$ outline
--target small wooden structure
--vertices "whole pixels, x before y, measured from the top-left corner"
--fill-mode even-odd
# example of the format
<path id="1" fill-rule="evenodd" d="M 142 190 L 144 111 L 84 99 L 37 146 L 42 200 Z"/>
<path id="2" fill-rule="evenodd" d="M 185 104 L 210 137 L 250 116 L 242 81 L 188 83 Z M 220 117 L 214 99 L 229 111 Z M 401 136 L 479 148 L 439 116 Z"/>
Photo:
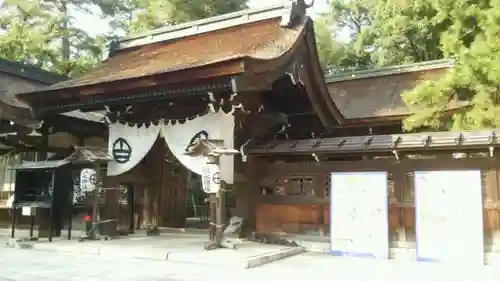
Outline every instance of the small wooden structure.
<path id="1" fill-rule="evenodd" d="M 26 162 L 11 168 L 16 171 L 16 187 L 14 195 L 14 200 L 11 211 L 12 216 L 11 235 L 13 239 L 15 235 L 16 219 L 17 209 L 22 209 L 22 215 L 31 217 L 30 239 L 33 237 L 33 230 L 36 216 L 38 218 L 39 232 L 47 231 L 48 241 L 52 241 L 53 235 L 60 236 L 64 222 L 68 221 L 68 239 L 71 239 L 72 214 L 74 179 L 74 170 L 80 170 L 84 167 L 88 166 L 92 166 L 98 170 L 100 165 L 112 160 L 111 156 L 101 149 L 93 149 L 86 147 L 75 147 L 75 151 L 68 157 L 62 160 L 51 160 L 35 162 Z"/>

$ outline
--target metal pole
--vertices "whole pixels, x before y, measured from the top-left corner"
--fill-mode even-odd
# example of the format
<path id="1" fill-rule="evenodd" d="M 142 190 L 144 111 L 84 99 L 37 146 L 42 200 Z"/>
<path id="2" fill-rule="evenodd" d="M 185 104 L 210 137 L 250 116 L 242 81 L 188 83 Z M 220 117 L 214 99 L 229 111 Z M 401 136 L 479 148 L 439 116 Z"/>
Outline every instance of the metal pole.
<path id="1" fill-rule="evenodd" d="M 129 210 L 130 215 L 129 220 L 129 233 L 132 234 L 134 233 L 135 225 L 134 226 L 135 210 L 135 186 L 131 185 L 127 185 L 127 199 Z"/>
<path id="2" fill-rule="evenodd" d="M 100 164 L 96 164 L 95 166 L 96 176 L 96 180 L 93 194 L 94 196 L 93 208 L 92 213 L 92 230 L 90 234 L 91 239 L 95 239 L 96 237 L 97 226 L 100 203 L 99 197 L 100 179 Z"/>
<path id="3" fill-rule="evenodd" d="M 35 216 L 33 215 L 31 216 L 30 217 L 30 238 L 33 238 L 34 227 L 35 221 Z"/>
<path id="4" fill-rule="evenodd" d="M 74 184 L 71 187 L 71 189 L 68 196 L 68 215 L 69 213 L 68 222 L 68 227 L 67 240 L 71 240 L 72 233 L 72 229 L 73 211 L 73 207 L 74 189 Z M 73 179 L 72 183 L 74 183 L 74 181 Z"/>
<path id="5" fill-rule="evenodd" d="M 48 238 L 49 242 L 52 242 L 53 234 L 53 223 L 54 225 L 53 217 L 53 213 L 54 197 L 55 171 L 52 171 L 52 178 L 51 183 L 52 187 L 51 202 L 49 212 L 49 229 Z"/>
<path id="6" fill-rule="evenodd" d="M 15 197 L 12 204 L 11 213 L 11 238 L 14 238 L 15 236 L 16 218 L 16 212 Z"/>

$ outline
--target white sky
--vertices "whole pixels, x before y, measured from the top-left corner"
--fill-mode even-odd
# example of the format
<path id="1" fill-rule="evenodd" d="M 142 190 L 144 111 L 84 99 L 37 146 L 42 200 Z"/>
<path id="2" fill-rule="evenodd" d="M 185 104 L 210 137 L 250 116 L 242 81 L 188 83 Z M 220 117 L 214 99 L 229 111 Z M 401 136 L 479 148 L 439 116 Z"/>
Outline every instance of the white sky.
<path id="1" fill-rule="evenodd" d="M 76 19 L 75 22 L 77 26 L 81 27 L 92 35 L 95 35 L 105 33 L 110 30 L 108 25 L 106 21 L 101 19 L 98 14 L 92 15 L 85 14 L 79 13 L 75 13 L 74 15 Z M 250 8 L 260 8 L 271 5 L 275 5 L 288 0 L 249 0 L 249 4 Z M 329 0 L 315 0 L 314 6 L 307 11 L 313 17 L 317 14 L 327 9 Z M 4 0 L 0 0 L 0 3 Z"/>

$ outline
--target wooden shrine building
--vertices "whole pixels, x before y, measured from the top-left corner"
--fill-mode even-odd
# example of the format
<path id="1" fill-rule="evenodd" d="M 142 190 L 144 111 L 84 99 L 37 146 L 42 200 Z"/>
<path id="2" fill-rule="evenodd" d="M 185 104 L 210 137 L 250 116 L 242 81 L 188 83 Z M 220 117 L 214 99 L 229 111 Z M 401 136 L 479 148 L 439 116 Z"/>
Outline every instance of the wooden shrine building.
<path id="1" fill-rule="evenodd" d="M 102 120 L 103 115 L 93 114 L 86 114 L 76 111 L 53 116 L 44 119 L 36 118 L 29 107 L 16 99 L 16 93 L 34 90 L 41 87 L 45 87 L 68 79 L 68 77 L 46 71 L 34 66 L 8 60 L 0 59 L 0 154 L 0 213 L 0 226 L 8 225 L 10 221 L 8 210 L 11 204 L 15 187 L 15 173 L 10 167 L 20 164 L 24 161 L 44 160 L 48 158 L 65 158 L 73 153 L 73 147 L 77 145 L 106 146 L 107 129 Z"/>
<path id="2" fill-rule="evenodd" d="M 188 154 L 202 138 L 240 151 L 240 155 L 220 157 L 220 178 L 235 194 L 235 215 L 243 218 L 248 232 L 281 232 L 332 237 L 332 253 L 343 253 L 338 247 L 358 247 L 355 241 L 388 238 L 382 243 L 367 243 L 379 247 L 415 250 L 419 234 L 417 225 L 416 198 L 416 178 L 423 182 L 437 182 L 425 171 L 473 170 L 488 199 L 466 205 L 481 211 L 480 219 L 459 208 L 462 217 L 474 222 L 474 241 L 486 241 L 486 250 L 493 245 L 498 227 L 498 163 L 495 151 L 500 144 L 496 131 L 481 132 L 401 134 L 401 120 L 409 114 L 401 99 L 401 93 L 424 79 L 437 79 L 453 64 L 449 61 L 439 61 L 374 70 L 324 75 L 318 60 L 312 20 L 306 15 L 307 6 L 303 0 L 295 0 L 285 4 L 262 9 L 243 11 L 156 30 L 112 42 L 109 47 L 109 55 L 99 68 L 83 76 L 34 91 L 20 94 L 16 97 L 30 106 L 40 120 L 76 110 L 83 112 L 105 112 L 109 130 L 108 149 L 116 161 L 107 166 L 107 185 L 126 184 L 141 186 L 143 225 L 183 227 L 190 174 L 201 174 L 206 160 Z M 364 230 L 357 238 L 340 238 L 334 235 L 355 235 L 345 228 L 372 225 L 360 218 L 369 214 L 379 221 L 377 233 Z M 342 180 L 343 172 L 374 173 L 352 180 L 352 192 L 341 192 Z M 336 197 L 358 195 L 344 200 L 341 207 L 333 208 Z M 464 172 L 451 177 L 471 176 L 466 180 L 472 187 L 475 174 Z M 370 176 L 378 177 L 365 185 L 358 184 Z M 385 250 L 377 248 L 367 250 L 371 256 Z M 429 207 L 451 202 L 436 199 Z M 456 205 L 447 205 L 440 209 L 455 210 Z M 458 194 L 443 189 L 441 194 Z M 455 234 L 455 241 L 461 241 L 462 235 Z M 463 105 L 449 105 L 450 110 Z M 447 212 L 439 218 L 450 218 Z M 349 222 L 338 220 L 353 217 Z M 118 216 L 110 210 L 107 215 Z M 440 189 L 421 189 L 429 192 Z M 451 235 L 445 228 L 442 232 Z"/>
<path id="3" fill-rule="evenodd" d="M 68 77 L 42 70 L 34 66 L 7 60 L 0 60 L 0 101 L 1 125 L 0 136 L 3 143 L 12 148 L 17 148 L 20 153 L 29 150 L 40 153 L 40 149 L 55 153 L 61 148 L 70 148 L 75 145 L 79 145 L 79 138 L 99 137 L 101 143 L 105 142 L 106 128 L 102 123 L 103 116 L 98 114 L 85 114 L 75 111 L 57 115 L 53 118 L 44 119 L 36 118 L 29 107 L 16 98 L 16 93 L 29 91 L 48 86 L 68 79 Z M 47 148 L 41 149 L 43 141 L 47 142 Z M 69 132 L 72 136 L 61 134 Z M 43 135 L 48 140 L 43 140 Z"/>
<path id="4" fill-rule="evenodd" d="M 224 139 L 224 145 L 245 151 L 248 145 L 265 141 L 281 131 L 291 138 L 309 137 L 311 130 L 321 132 L 327 127 L 338 125 L 339 112 L 330 98 L 317 57 L 312 20 L 305 15 L 306 6 L 302 0 L 264 9 L 243 11 L 172 27 L 168 27 L 132 37 L 124 38 L 110 44 L 109 57 L 99 68 L 81 77 L 56 84 L 44 89 L 18 95 L 19 99 L 29 104 L 38 118 L 48 118 L 55 114 L 77 110 L 88 112 L 106 110 L 110 129 L 109 148 L 125 143 L 119 133 L 146 136 L 137 145 L 146 148 L 140 151 L 127 139 L 125 149 L 136 151 L 137 159 L 124 158 L 122 166 L 108 167 L 108 174 L 121 183 L 139 184 L 145 187 L 145 210 L 146 223 L 173 226 L 183 224 L 182 213 L 185 209 L 186 169 L 182 169 L 189 161 L 178 161 L 192 137 L 200 131 L 208 131 L 210 138 Z M 245 186 L 244 166 L 239 156 L 227 160 L 222 179 L 229 184 Z M 231 124 L 223 128 L 213 125 L 180 129 L 181 132 L 191 132 L 179 140 L 169 136 L 179 135 L 175 125 L 205 123 L 203 116 L 216 120 L 213 124 Z M 118 180 L 131 174 L 142 174 L 145 181 L 130 178 Z M 241 205 L 237 213 L 246 217 L 250 207 Z M 169 145 L 155 140 L 169 130 L 175 130 L 163 137 Z M 192 163 L 194 171 L 199 168 L 199 163 Z M 245 198 L 243 186 L 239 193 Z M 158 153 L 147 153 L 150 148 Z"/>

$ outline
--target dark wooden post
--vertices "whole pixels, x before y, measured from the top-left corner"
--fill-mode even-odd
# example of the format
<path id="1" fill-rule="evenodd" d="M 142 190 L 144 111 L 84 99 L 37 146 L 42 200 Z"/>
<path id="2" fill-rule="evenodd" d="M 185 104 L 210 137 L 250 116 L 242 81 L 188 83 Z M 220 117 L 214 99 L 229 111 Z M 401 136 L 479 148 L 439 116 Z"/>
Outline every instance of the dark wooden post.
<path id="1" fill-rule="evenodd" d="M 223 189 L 224 186 L 221 182 L 221 187 L 218 192 L 210 195 L 210 222 L 211 225 L 210 232 L 211 243 L 205 246 L 205 249 L 209 250 L 210 249 L 221 248 L 224 228 L 224 219 L 225 209 Z M 207 157 L 207 163 L 219 165 L 219 156 L 211 155 Z M 215 231 L 214 235 L 211 234 Z"/>
<path id="2" fill-rule="evenodd" d="M 314 196 L 319 199 L 323 199 L 329 196 L 325 193 L 325 185 L 326 179 L 328 175 L 327 172 L 322 169 L 319 169 L 319 172 L 315 175 L 313 179 L 314 191 Z M 325 221 L 325 210 L 329 210 L 329 206 L 321 203 L 318 207 L 319 216 L 318 220 L 320 236 L 325 236 L 325 231 L 329 231 L 326 226 L 330 223 Z M 321 163 L 317 163 L 317 165 L 321 165 Z"/>
<path id="3" fill-rule="evenodd" d="M 243 236 L 248 236 L 256 230 L 256 219 L 255 214 L 256 200 L 259 193 L 259 174 L 261 170 L 260 162 L 258 157 L 250 154 L 247 158 L 247 162 L 243 164 L 244 166 L 244 171 L 245 181 L 243 184 L 239 185 L 236 191 L 236 215 L 244 219 L 244 224 L 242 232 Z"/>
<path id="4" fill-rule="evenodd" d="M 215 240 L 215 244 L 219 247 L 221 247 L 222 243 L 223 234 L 225 223 L 225 201 L 224 199 L 225 197 L 223 188 L 226 186 L 221 183 L 221 188 L 216 194 L 216 225 Z"/>
<path id="5" fill-rule="evenodd" d="M 217 199 L 216 194 L 210 194 L 208 198 L 209 210 L 209 240 L 211 241 L 215 241 L 216 229 L 216 207 Z"/>

